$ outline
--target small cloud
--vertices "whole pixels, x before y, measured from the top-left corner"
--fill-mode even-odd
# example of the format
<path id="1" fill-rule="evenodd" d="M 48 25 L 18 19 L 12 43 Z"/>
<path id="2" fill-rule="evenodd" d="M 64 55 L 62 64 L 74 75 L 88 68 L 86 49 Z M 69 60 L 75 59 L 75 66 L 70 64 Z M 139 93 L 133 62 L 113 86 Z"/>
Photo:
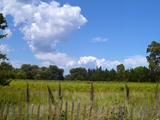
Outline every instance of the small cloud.
<path id="1" fill-rule="evenodd" d="M 8 45 L 4 44 L 0 44 L 0 52 L 4 54 L 7 54 L 11 51 Z"/>
<path id="2" fill-rule="evenodd" d="M 108 38 L 107 38 L 95 37 L 97 38 L 93 38 L 92 41 L 93 42 L 104 42 L 108 40 Z"/>
<path id="3" fill-rule="evenodd" d="M 5 32 L 3 33 L 8 35 L 5 37 L 10 38 L 12 34 L 12 33 L 10 29 L 6 29 L 2 32 Z"/>

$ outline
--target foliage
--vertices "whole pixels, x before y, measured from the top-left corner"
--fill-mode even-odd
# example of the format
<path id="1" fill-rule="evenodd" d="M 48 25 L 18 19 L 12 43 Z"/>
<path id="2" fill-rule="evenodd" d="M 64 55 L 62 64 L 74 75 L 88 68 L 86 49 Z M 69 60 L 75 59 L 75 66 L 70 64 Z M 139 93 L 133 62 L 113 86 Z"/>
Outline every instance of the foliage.
<path id="1" fill-rule="evenodd" d="M 7 28 L 7 23 L 5 18 L 1 12 L 0 15 L 0 28 L 1 30 L 5 30 L 6 26 Z M 7 34 L 2 34 L 4 35 L 0 35 L 0 39 L 7 36 Z"/>
<path id="2" fill-rule="evenodd" d="M 34 80 L 32 79 L 39 80 L 64 80 L 63 74 L 64 70 L 59 68 L 55 65 L 51 65 L 47 68 L 48 67 L 39 67 L 36 65 L 26 64 L 22 64 L 21 68 L 17 69 L 14 70 L 15 73 L 17 78 L 20 79 L 30 79 Z"/>
<path id="3" fill-rule="evenodd" d="M 6 85 L 10 85 L 8 84 L 12 81 L 9 79 L 15 79 L 16 77 L 15 73 L 13 72 L 13 68 L 11 64 L 10 66 L 10 64 L 3 61 L 3 62 L 0 63 L 0 84 L 4 86 Z"/>
<path id="4" fill-rule="evenodd" d="M 6 86 L 4 85 L 10 85 L 8 84 L 12 81 L 9 80 L 10 73 L 5 71 L 1 71 L 0 74 L 0 85 Z"/>
<path id="5" fill-rule="evenodd" d="M 71 76 L 70 80 L 71 79 L 78 80 L 86 80 L 87 74 L 87 72 L 85 68 L 79 67 L 77 68 L 73 68 L 70 70 Z"/>
<path id="6" fill-rule="evenodd" d="M 0 14 L 0 30 L 5 30 L 6 26 L 7 28 L 7 23 L 5 18 L 1 12 Z M 0 59 L 4 60 L 8 60 L 8 57 L 7 59 L 6 54 L 4 54 L 0 53 Z M 0 34 L 0 39 L 1 39 L 7 36 L 7 34 Z"/>
<path id="7" fill-rule="evenodd" d="M 12 66 L 5 62 L 1 62 L 0 67 L 0 85 L 6 86 L 4 85 L 9 85 L 10 81 L 9 79 L 8 81 L 9 78 L 14 77 L 14 74 L 11 72 Z M 7 28 L 7 23 L 5 18 L 1 12 L 0 15 L 0 28 L 1 30 L 5 30 L 6 26 Z M 8 60 L 8 57 L 7 59 L 6 54 L 2 54 L 0 50 L 0 61 L 1 59 L 4 60 Z M 7 34 L 0 34 L 0 39 L 1 39 L 7 36 Z"/>
<path id="8" fill-rule="evenodd" d="M 153 79 L 153 72 L 148 68 L 144 66 L 140 66 L 133 69 L 133 68 L 125 70 L 124 66 L 125 65 L 121 64 L 117 66 L 117 71 L 113 69 L 109 70 L 108 69 L 102 70 L 102 68 L 100 67 L 95 68 L 97 69 L 90 69 L 86 70 L 85 68 L 73 68 L 70 70 L 70 74 L 65 76 L 65 80 L 77 80 L 98 81 L 120 81 L 137 82 L 156 82 L 155 79 Z M 154 75 L 155 76 L 156 76 L 156 72 Z"/>
<path id="9" fill-rule="evenodd" d="M 156 75 L 154 79 L 156 79 L 158 82 L 160 78 L 159 74 L 160 76 L 160 43 L 156 42 L 157 41 L 152 41 L 152 42 L 149 46 L 148 44 L 147 53 L 150 53 L 149 56 L 146 56 L 147 60 L 149 64 L 149 67 L 153 75 L 155 75 Z M 151 76 L 153 77 L 155 76 Z"/>

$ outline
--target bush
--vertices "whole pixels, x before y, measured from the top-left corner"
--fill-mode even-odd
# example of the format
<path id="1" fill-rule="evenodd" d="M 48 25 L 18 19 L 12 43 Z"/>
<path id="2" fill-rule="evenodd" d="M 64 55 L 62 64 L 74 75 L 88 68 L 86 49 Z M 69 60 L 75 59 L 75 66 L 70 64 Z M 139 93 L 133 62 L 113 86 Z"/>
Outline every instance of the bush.
<path id="1" fill-rule="evenodd" d="M 15 74 L 7 71 L 0 71 L 0 85 L 4 86 L 9 85 L 9 83 L 12 81 L 8 79 L 13 78 L 14 78 Z"/>

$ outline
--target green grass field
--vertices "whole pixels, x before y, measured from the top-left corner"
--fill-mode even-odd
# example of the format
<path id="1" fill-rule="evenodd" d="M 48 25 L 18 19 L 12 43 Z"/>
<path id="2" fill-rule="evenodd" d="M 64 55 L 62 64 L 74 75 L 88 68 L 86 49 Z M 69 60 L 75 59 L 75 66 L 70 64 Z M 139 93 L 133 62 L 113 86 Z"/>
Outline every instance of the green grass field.
<path id="1" fill-rule="evenodd" d="M 78 103 L 79 102 L 82 104 L 90 104 L 90 82 L 86 81 L 85 82 L 79 81 L 35 81 L 27 80 L 16 80 L 11 82 L 9 86 L 2 87 L 1 85 L 0 90 L 0 104 L 7 103 L 14 104 L 25 103 L 26 99 L 26 83 L 30 84 L 29 85 L 30 103 L 33 104 L 48 104 L 48 94 L 47 85 L 49 86 L 56 101 L 57 99 L 58 101 L 58 91 L 59 83 L 61 83 L 62 93 L 62 97 L 63 101 L 74 102 Z M 126 98 L 125 83 L 121 82 L 93 82 L 94 90 L 94 105 L 105 106 L 111 106 L 126 105 L 131 106 L 150 105 L 155 104 L 155 88 L 157 84 L 153 83 L 127 83 L 128 86 L 130 90 L 129 98 L 129 102 L 126 102 Z"/>

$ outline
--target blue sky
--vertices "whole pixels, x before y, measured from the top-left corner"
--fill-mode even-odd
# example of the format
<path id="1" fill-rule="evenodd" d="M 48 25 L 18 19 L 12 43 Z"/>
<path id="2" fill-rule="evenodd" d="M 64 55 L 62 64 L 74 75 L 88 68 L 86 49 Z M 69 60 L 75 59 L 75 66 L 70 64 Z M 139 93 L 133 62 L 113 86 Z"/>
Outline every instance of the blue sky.
<path id="1" fill-rule="evenodd" d="M 101 65 L 103 69 L 108 69 L 115 68 L 119 64 L 124 64 L 126 69 L 129 68 L 134 68 L 138 66 L 148 66 L 146 58 L 147 55 L 146 50 L 148 45 L 153 41 L 160 41 L 160 1 L 158 0 L 86 0 L 55 0 L 57 1 L 49 0 L 0 0 L 0 10 L 5 16 L 9 27 L 3 33 L 8 33 L 8 37 L 0 40 L 1 46 L 0 51 L 7 54 L 10 60 L 9 61 L 13 66 L 19 68 L 23 64 L 35 64 L 41 67 L 42 66 L 56 65 L 65 70 L 64 74 L 68 74 L 70 69 L 76 67 L 94 68 Z"/>

